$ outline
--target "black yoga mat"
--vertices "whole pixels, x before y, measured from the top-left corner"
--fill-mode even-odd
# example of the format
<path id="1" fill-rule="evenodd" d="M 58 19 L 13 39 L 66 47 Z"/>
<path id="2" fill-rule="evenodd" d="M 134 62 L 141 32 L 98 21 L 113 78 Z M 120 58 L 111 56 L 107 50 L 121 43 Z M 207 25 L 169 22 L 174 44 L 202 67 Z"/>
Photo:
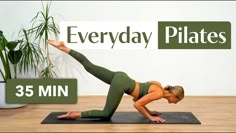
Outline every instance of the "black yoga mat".
<path id="1" fill-rule="evenodd" d="M 97 119 L 93 118 L 81 118 L 73 120 L 69 120 L 63 119 L 64 120 L 58 119 L 57 120 L 57 116 L 62 114 L 66 114 L 66 112 L 52 112 L 40 123 L 43 124 L 156 124 L 156 122 L 153 122 L 149 120 L 143 116 L 138 112 L 117 112 L 112 116 L 111 120 L 104 120 L 96 118 Z M 166 122 L 160 124 L 201 124 L 201 122 L 190 112 L 161 112 L 163 113 L 159 116 L 162 118 L 166 120 Z"/>

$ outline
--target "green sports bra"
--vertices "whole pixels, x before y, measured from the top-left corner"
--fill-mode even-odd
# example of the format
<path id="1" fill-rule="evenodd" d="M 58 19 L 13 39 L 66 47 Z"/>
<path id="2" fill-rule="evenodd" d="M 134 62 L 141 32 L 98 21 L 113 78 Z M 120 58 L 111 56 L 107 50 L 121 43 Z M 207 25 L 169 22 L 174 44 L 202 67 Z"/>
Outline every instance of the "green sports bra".
<path id="1" fill-rule="evenodd" d="M 139 91 L 139 95 L 138 99 L 139 99 L 145 95 L 148 94 L 149 87 L 153 84 L 151 83 L 146 82 L 144 83 L 140 83 Z"/>

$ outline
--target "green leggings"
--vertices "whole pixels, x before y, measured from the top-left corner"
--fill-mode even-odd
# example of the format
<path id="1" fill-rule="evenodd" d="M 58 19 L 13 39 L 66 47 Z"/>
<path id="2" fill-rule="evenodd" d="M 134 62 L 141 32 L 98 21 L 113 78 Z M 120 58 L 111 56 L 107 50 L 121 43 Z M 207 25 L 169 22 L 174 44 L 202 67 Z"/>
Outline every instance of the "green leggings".
<path id="1" fill-rule="evenodd" d="M 110 86 L 109 91 L 107 97 L 105 106 L 103 110 L 93 110 L 81 112 L 81 117 L 84 118 L 95 118 L 110 119 L 113 114 L 117 108 L 121 100 L 124 93 L 128 94 L 132 93 L 135 87 L 135 81 L 128 76 L 128 75 L 123 72 L 114 72 L 102 67 L 95 65 L 92 63 L 82 54 L 73 50 L 72 49 L 69 53 L 69 54 L 83 65 L 87 72 L 91 73 L 93 75 L 104 82 L 111 85 Z"/>

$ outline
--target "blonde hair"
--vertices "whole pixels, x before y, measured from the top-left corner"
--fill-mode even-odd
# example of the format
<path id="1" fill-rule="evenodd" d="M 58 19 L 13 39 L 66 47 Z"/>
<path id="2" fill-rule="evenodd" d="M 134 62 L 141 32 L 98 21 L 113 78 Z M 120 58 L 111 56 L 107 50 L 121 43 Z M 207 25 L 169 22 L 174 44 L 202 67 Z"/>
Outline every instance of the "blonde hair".
<path id="1" fill-rule="evenodd" d="M 177 95 L 177 96 L 180 100 L 184 98 L 184 88 L 181 86 L 166 86 L 164 89 L 168 91 L 173 94 Z"/>

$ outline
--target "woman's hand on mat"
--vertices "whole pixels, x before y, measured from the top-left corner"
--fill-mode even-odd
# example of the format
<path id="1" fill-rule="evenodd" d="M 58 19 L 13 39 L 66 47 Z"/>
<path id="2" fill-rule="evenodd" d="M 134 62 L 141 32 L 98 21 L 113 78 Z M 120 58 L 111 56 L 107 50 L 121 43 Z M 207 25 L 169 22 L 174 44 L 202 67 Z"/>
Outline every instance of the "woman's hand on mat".
<path id="1" fill-rule="evenodd" d="M 57 48 L 67 53 L 69 53 L 70 49 L 67 47 L 66 47 L 64 42 L 62 41 L 57 41 L 48 39 L 48 43 Z"/>
<path id="2" fill-rule="evenodd" d="M 163 119 L 159 117 L 151 117 L 151 119 L 150 120 L 158 123 L 162 123 L 166 121 L 166 120 Z"/>
<path id="3" fill-rule="evenodd" d="M 77 112 L 73 111 L 69 111 L 68 113 L 63 115 L 57 116 L 58 119 L 74 119 L 79 118 L 79 116 Z"/>
<path id="4" fill-rule="evenodd" d="M 150 115 L 157 115 L 157 116 L 161 115 L 161 112 L 156 111 L 152 111 L 151 110 Z"/>

